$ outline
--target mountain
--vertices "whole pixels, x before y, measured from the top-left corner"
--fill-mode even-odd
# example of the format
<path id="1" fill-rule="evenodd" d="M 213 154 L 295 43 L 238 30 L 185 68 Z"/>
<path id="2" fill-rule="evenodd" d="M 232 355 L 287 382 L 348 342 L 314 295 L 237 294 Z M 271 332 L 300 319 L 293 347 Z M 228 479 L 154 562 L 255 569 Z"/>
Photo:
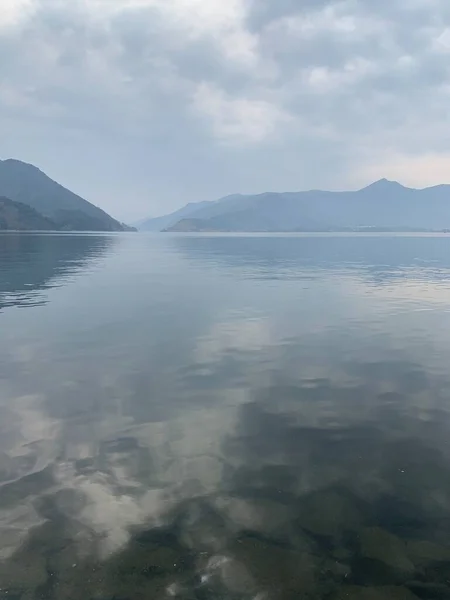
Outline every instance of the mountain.
<path id="1" fill-rule="evenodd" d="M 4 197 L 0 197 L 0 231 L 9 230 L 26 230 L 30 231 L 45 230 L 53 230 L 57 229 L 56 224 L 49 219 L 45 217 L 29 206 L 20 202 L 16 202 Z"/>
<path id="2" fill-rule="evenodd" d="M 95 231 L 123 231 L 129 229 L 114 219 L 105 212 L 62 186 L 51 179 L 35 166 L 13 159 L 0 161 L 0 195 L 29 206 L 39 213 L 53 222 L 58 230 Z"/>
<path id="3" fill-rule="evenodd" d="M 170 214 L 158 217 L 147 219 L 136 224 L 139 230 L 144 231 L 160 231 L 173 225 L 183 218 L 189 216 L 190 214 L 214 204 L 214 202 L 204 201 L 205 202 L 194 203 L 190 203 L 174 212 Z"/>
<path id="4" fill-rule="evenodd" d="M 257 195 L 232 195 L 216 201 L 189 205 L 167 216 L 147 222 L 147 227 L 160 226 L 167 231 L 297 231 L 402 230 L 439 230 L 450 228 L 450 185 L 443 185 L 422 189 L 412 189 L 393 181 L 383 179 L 357 191 L 332 192 L 316 190 L 301 192 L 277 193 L 265 193 Z"/>

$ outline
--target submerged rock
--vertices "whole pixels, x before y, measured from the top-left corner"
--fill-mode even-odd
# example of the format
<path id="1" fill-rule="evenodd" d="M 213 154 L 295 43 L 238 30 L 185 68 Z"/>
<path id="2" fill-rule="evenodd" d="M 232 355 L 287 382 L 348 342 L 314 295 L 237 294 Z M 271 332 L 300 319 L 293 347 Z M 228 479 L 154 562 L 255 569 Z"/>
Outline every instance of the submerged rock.
<path id="1" fill-rule="evenodd" d="M 407 554 L 406 545 L 401 539 L 386 531 L 377 527 L 372 527 L 363 529 L 360 535 L 360 553 L 363 558 L 378 561 L 386 565 L 393 570 L 408 573 L 412 573 L 415 568 Z"/>
<path id="2" fill-rule="evenodd" d="M 229 525 L 230 529 L 235 531 L 246 530 L 251 530 L 259 532 L 263 534 L 279 536 L 285 534 L 290 530 L 289 526 L 294 517 L 292 507 L 271 500 L 259 498 L 253 498 L 221 497 L 216 502 L 217 508 L 224 516 Z"/>
<path id="3" fill-rule="evenodd" d="M 399 586 L 384 586 L 374 587 L 352 586 L 343 586 L 332 599 L 335 600 L 418 600 L 418 597 L 405 587 Z"/>
<path id="4" fill-rule="evenodd" d="M 446 562 L 450 562 L 450 548 L 427 541 L 408 541 L 406 548 L 408 555 L 413 563 L 418 566 L 423 566 L 429 563 Z"/>
<path id="5" fill-rule="evenodd" d="M 440 583 L 428 583 L 420 581 L 412 581 L 408 583 L 408 588 L 422 598 L 440 600 L 450 600 L 450 586 Z"/>
<path id="6" fill-rule="evenodd" d="M 146 545 L 135 542 L 131 542 L 125 550 L 101 561 L 92 556 L 79 557 L 78 561 L 70 565 L 69 556 L 64 560 L 65 570 L 58 573 L 57 596 L 58 600 L 110 600 L 115 599 L 132 600 L 161 600 L 177 596 L 176 592 L 184 582 L 186 572 L 182 554 L 179 549 L 161 545 L 151 544 Z"/>
<path id="7" fill-rule="evenodd" d="M 348 497 L 332 489 L 312 494 L 302 501 L 299 522 L 302 528 L 315 535 L 334 538 L 339 537 L 346 531 L 353 531 L 359 529 L 362 523 L 362 516 L 355 503 Z"/>
<path id="8" fill-rule="evenodd" d="M 228 590 L 234 593 L 245 594 L 252 594 L 257 592 L 257 585 L 249 570 L 241 563 L 232 559 L 224 562 L 224 563 L 221 569 L 221 575 L 224 583 Z"/>
<path id="9" fill-rule="evenodd" d="M 48 577 L 45 558 L 37 553 L 33 552 L 25 554 L 21 554 L 10 560 L 6 561 L 0 563 L 0 586 L 2 591 L 9 590 L 24 590 L 22 591 L 32 590 L 46 583 Z"/>
<path id="10" fill-rule="evenodd" d="M 232 556 L 248 571 L 255 583 L 256 588 L 261 592 L 266 591 L 269 595 L 273 594 L 277 597 L 288 597 L 290 593 L 314 598 L 318 590 L 319 570 L 318 559 L 314 556 L 304 552 L 296 552 L 284 547 L 269 543 L 250 537 L 245 537 L 238 540 L 232 549 Z"/>
<path id="11" fill-rule="evenodd" d="M 148 566 L 160 569 L 165 572 L 173 572 L 179 570 L 182 560 L 179 551 L 168 547 L 161 547 L 148 554 Z"/>
<path id="12" fill-rule="evenodd" d="M 180 541 L 194 552 L 208 552 L 213 554 L 222 551 L 227 545 L 229 536 L 223 516 L 213 507 L 203 502 L 196 502 L 189 505 L 181 528 Z"/>
<path id="13" fill-rule="evenodd" d="M 331 577 L 337 580 L 344 580 L 350 578 L 352 573 L 352 567 L 348 564 L 342 563 L 336 560 L 328 559 L 324 561 L 321 571 L 322 575 L 326 575 Z"/>

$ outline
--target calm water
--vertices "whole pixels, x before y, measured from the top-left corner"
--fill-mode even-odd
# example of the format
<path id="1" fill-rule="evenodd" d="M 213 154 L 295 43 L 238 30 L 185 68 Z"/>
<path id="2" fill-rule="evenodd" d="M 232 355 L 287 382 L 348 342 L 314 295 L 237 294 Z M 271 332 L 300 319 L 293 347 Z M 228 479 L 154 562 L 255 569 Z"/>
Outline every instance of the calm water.
<path id="1" fill-rule="evenodd" d="M 401 600 L 450 598 L 450 242 L 449 236 L 315 236 L 27 235 L 7 234 L 0 236 L 0 600 L 139 600 L 173 598 L 192 600 L 289 600 L 300 599 Z"/>

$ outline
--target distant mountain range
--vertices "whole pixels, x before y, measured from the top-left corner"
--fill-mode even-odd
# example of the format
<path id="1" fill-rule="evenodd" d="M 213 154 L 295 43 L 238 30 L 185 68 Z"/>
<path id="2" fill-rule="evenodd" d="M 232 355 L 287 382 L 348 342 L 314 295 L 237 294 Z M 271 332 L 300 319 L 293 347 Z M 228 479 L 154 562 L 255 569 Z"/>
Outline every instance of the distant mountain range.
<path id="1" fill-rule="evenodd" d="M 69 231 L 124 231 L 132 229 L 114 219 L 105 212 L 62 186 L 51 179 L 35 166 L 13 159 L 0 161 L 0 229 L 50 230 Z"/>
<path id="2" fill-rule="evenodd" d="M 357 191 L 332 192 L 319 190 L 284 193 L 265 193 L 257 195 L 231 195 L 216 201 L 189 204 L 174 213 L 142 222 L 139 227 L 143 231 L 203 232 L 214 231 L 222 232 L 345 231 L 365 230 L 408 231 L 442 230 L 450 227 L 450 185 L 440 185 L 419 190 L 405 187 L 396 182 L 383 179 Z"/>

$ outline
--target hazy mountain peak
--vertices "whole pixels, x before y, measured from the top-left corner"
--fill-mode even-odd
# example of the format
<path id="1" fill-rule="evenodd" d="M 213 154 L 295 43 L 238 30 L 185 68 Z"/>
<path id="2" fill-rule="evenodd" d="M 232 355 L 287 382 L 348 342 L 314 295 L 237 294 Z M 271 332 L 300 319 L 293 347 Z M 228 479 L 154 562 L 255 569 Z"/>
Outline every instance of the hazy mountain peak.
<path id="1" fill-rule="evenodd" d="M 24 176 L 35 177 L 41 177 L 50 179 L 40 168 L 30 163 L 25 162 L 18 159 L 12 158 L 8 158 L 1 161 L 0 162 L 3 168 L 8 169 L 13 172 Z"/>
<path id="2" fill-rule="evenodd" d="M 404 186 L 397 182 L 392 180 L 388 180 L 387 178 L 382 178 L 361 189 L 366 190 L 370 189 L 379 191 L 385 189 L 392 189 L 396 188 L 407 189 Z"/>
<path id="3" fill-rule="evenodd" d="M 279 231 L 417 231 L 450 229 L 450 191 L 446 186 L 417 190 L 384 178 L 358 191 L 269 193 L 245 196 L 234 196 L 226 201 L 222 200 L 215 204 L 206 204 L 194 211 L 177 212 L 162 218 L 154 224 L 170 231 Z"/>
<path id="4" fill-rule="evenodd" d="M 0 162 L 11 165 L 19 165 L 32 168 L 38 170 L 38 168 L 33 165 L 29 163 L 27 163 L 18 159 L 12 158 L 8 158 L 1 161 Z"/>

